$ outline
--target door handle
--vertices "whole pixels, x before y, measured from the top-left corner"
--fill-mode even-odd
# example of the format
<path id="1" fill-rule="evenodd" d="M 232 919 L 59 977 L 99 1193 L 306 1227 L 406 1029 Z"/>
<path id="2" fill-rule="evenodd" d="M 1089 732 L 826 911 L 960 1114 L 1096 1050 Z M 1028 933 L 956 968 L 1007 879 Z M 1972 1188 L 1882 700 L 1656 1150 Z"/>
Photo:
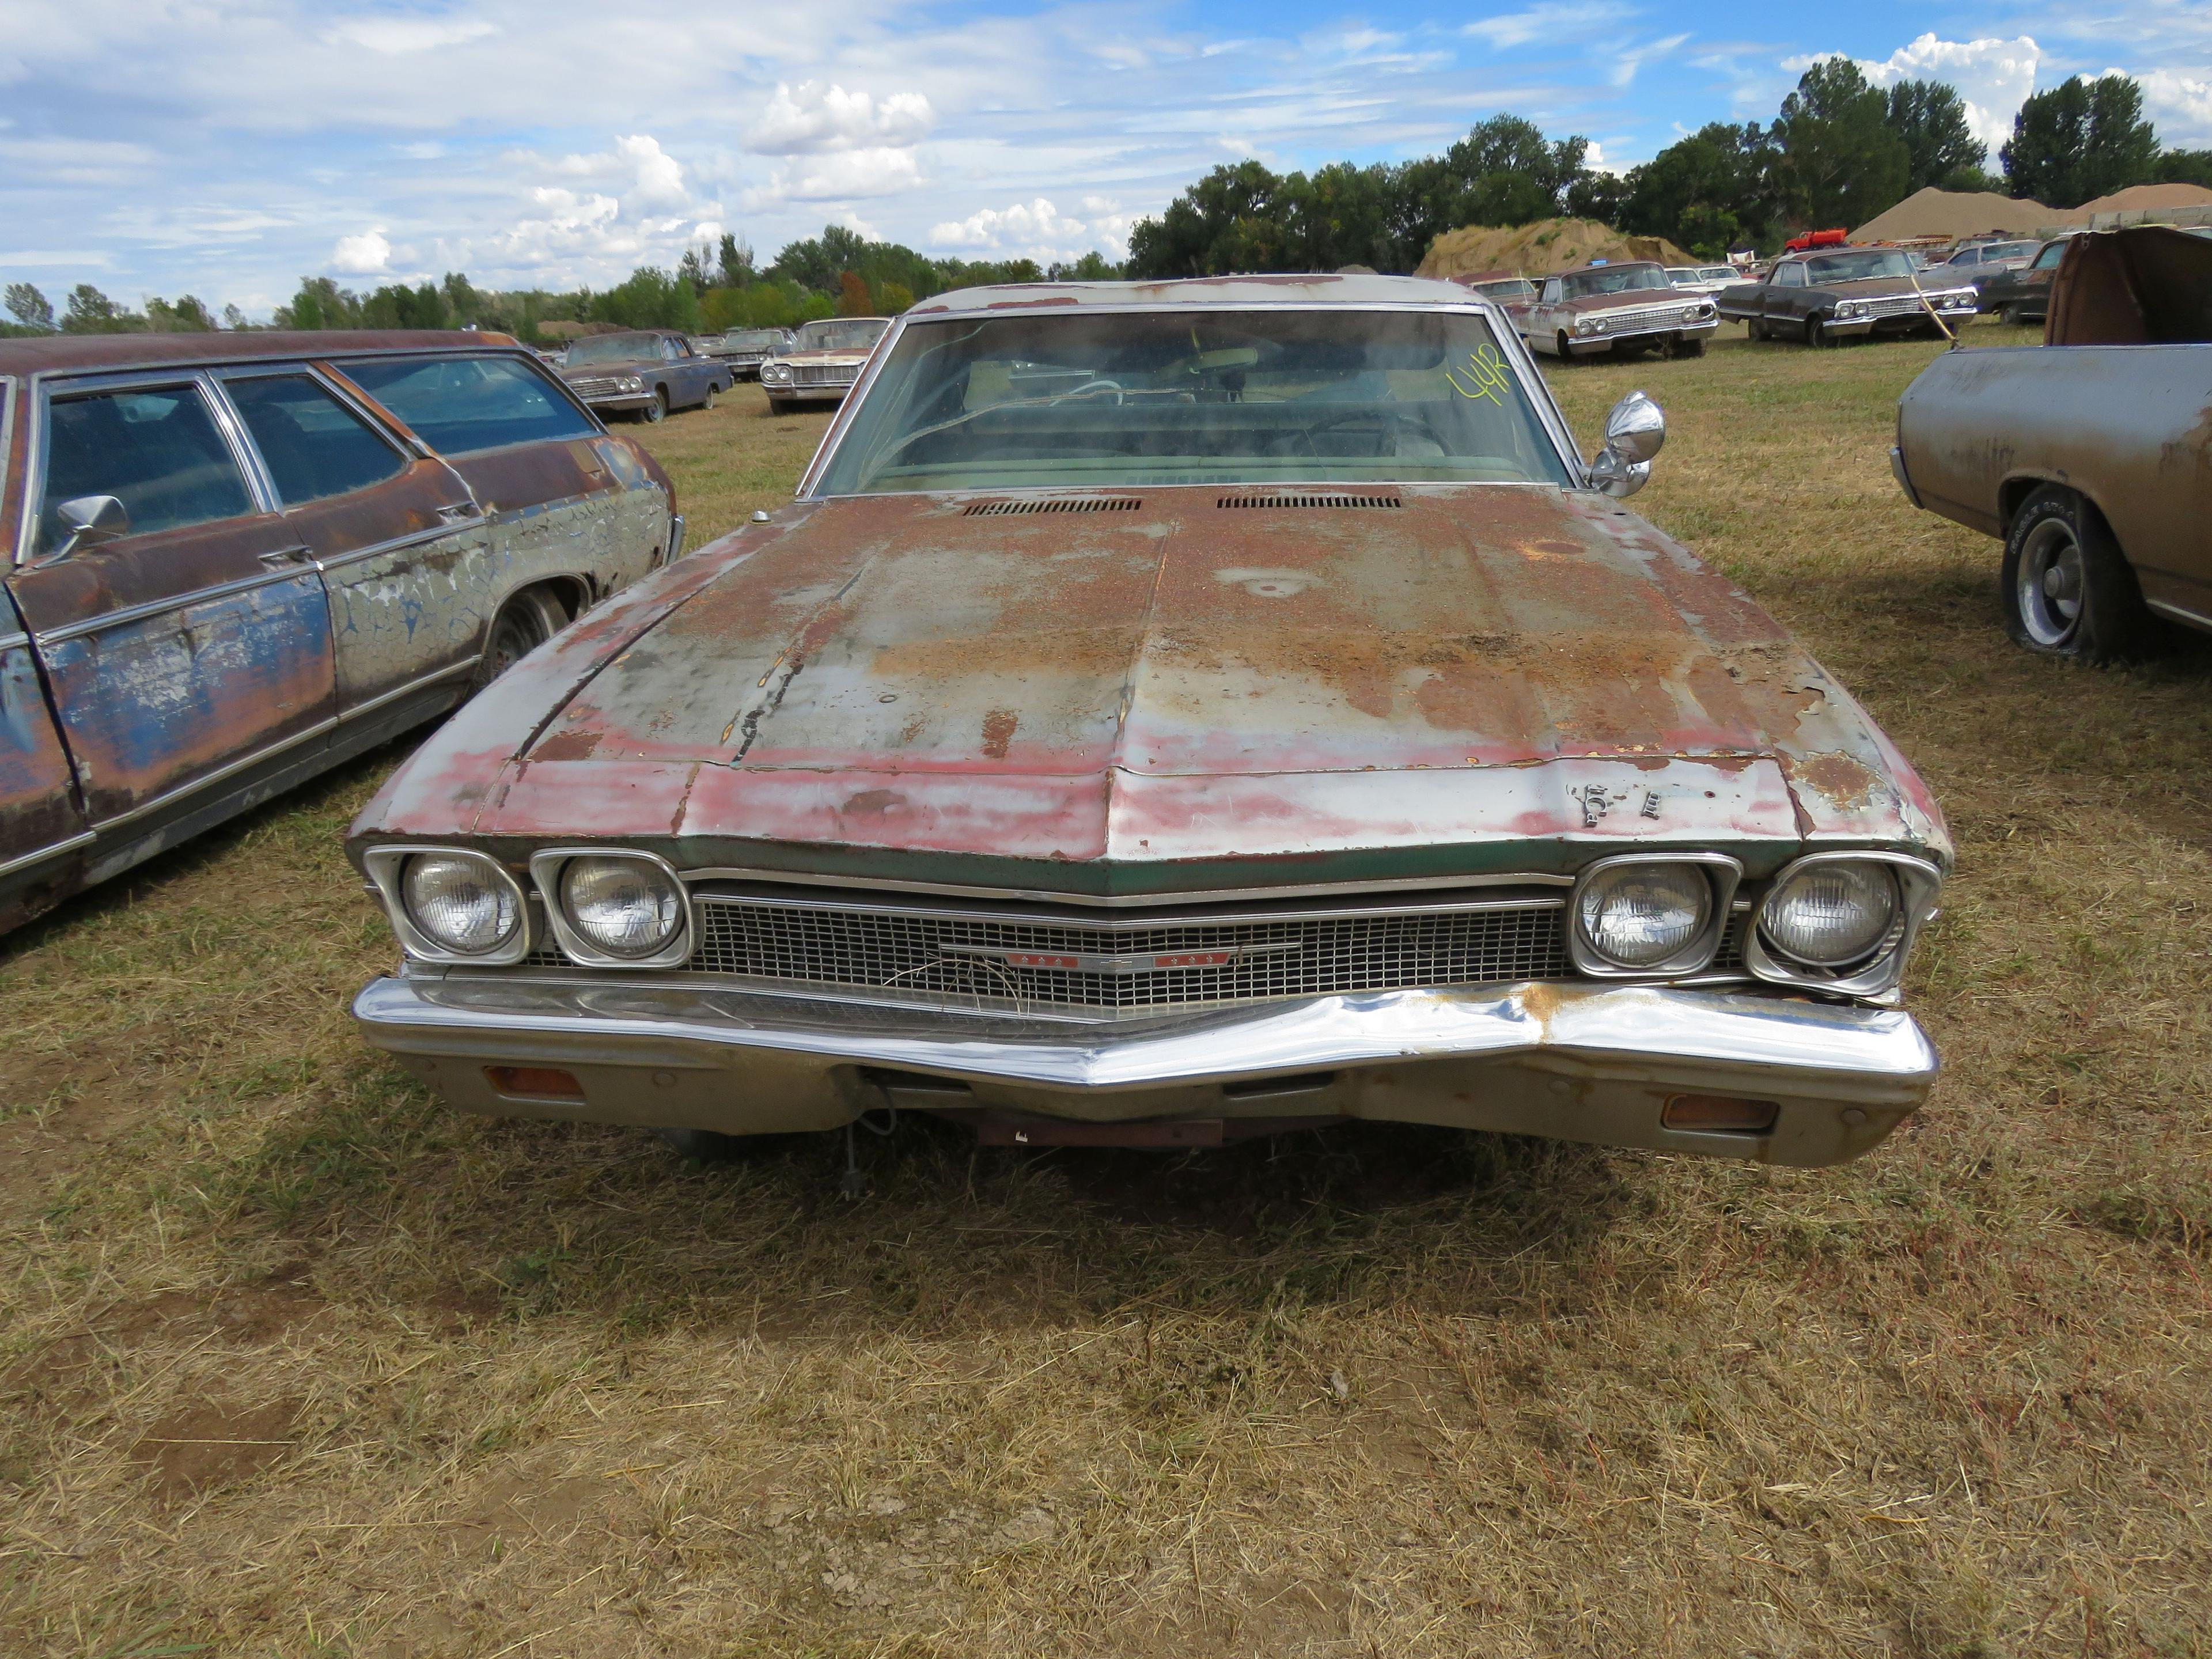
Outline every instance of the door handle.
<path id="1" fill-rule="evenodd" d="M 257 555 L 258 562 L 271 568 L 280 568 L 312 563 L 312 550 L 303 544 L 265 552 Z"/>

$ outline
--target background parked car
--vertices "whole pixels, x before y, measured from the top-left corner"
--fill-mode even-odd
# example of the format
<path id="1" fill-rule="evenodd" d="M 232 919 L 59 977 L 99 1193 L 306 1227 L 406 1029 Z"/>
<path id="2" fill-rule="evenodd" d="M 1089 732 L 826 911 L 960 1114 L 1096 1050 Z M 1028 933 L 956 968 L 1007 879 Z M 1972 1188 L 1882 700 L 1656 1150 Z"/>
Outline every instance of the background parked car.
<path id="1" fill-rule="evenodd" d="M 1836 247 L 1784 256 L 1775 261 L 1761 280 L 1727 288 L 1717 299 L 1722 318 L 1744 321 L 1752 341 L 1794 337 L 1815 345 L 1832 344 L 1847 337 L 1940 332 L 1938 319 L 1962 320 L 1974 311 L 1978 301 L 1971 285 L 1918 275 L 1905 251 L 1877 247 Z"/>
<path id="2" fill-rule="evenodd" d="M 227 333 L 0 340 L 0 517 L 11 542 L 0 628 L 0 928 L 9 926 L 453 705 L 594 603 L 671 557 L 682 530 L 665 474 L 637 448 L 609 434 L 524 349 L 475 333 Z"/>
<path id="3" fill-rule="evenodd" d="M 1675 290 L 1663 267 L 1655 262 L 1631 261 L 1591 264 L 1545 278 L 1536 298 L 1520 308 L 1514 320 L 1523 338 L 1535 349 L 1565 359 L 1659 347 L 1679 356 L 1698 356 L 1717 326 L 1717 313 L 1711 300 Z"/>
<path id="4" fill-rule="evenodd" d="M 729 366 L 697 355 L 686 335 L 672 331 L 658 330 L 582 337 L 568 346 L 561 374 L 573 392 L 599 414 L 629 413 L 655 422 L 674 410 L 696 406 L 711 409 L 718 394 L 732 386 L 733 377 Z"/>
<path id="5" fill-rule="evenodd" d="M 805 402 L 841 403 L 890 322 L 886 318 L 836 318 L 803 323 L 788 349 L 762 365 L 761 376 L 771 413 L 781 414 Z"/>
<path id="6" fill-rule="evenodd" d="M 1698 266 L 1666 268 L 1667 276 L 1674 287 L 1687 291 L 1711 295 L 1742 280 L 1735 267 L 1726 264 Z"/>
<path id="7" fill-rule="evenodd" d="M 780 328 L 732 329 L 721 334 L 705 337 L 695 344 L 707 355 L 727 365 L 738 380 L 758 380 L 761 363 L 790 348 L 793 337 L 792 331 Z"/>
<path id="8" fill-rule="evenodd" d="M 1947 282 L 1966 281 L 1974 285 L 1978 299 L 1986 283 L 2003 273 L 2025 268 L 2045 244 L 2038 240 L 1979 242 L 1960 248 L 1943 264 L 1939 275 Z M 1984 302 L 1980 308 L 1986 310 L 1995 308 Z"/>
<path id="9" fill-rule="evenodd" d="M 2061 237 L 2044 243 L 2032 260 L 2024 266 L 1999 272 L 1981 283 L 1979 293 L 1980 310 L 1998 313 L 2007 323 L 2018 324 L 2042 321 L 2047 314 L 2050 285 L 2071 237 Z"/>
<path id="10" fill-rule="evenodd" d="M 2150 637 L 2152 615 L 2212 632 L 2212 465 L 2206 465 L 2207 401 L 2212 395 L 2212 243 L 2170 228 L 2146 227 L 2078 235 L 2066 243 L 2049 290 L 2046 346 L 1942 354 L 1902 394 L 1893 459 L 1899 483 L 1914 505 L 2004 540 L 2000 588 L 2008 632 L 2028 648 L 2097 662 L 2127 655 Z"/>

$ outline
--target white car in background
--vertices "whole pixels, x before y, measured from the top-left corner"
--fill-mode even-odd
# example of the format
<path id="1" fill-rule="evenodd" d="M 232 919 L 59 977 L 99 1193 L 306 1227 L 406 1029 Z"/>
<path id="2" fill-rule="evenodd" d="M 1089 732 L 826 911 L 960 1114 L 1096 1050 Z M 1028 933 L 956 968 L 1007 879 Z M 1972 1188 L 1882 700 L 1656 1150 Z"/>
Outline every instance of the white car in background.
<path id="1" fill-rule="evenodd" d="M 1717 294 L 1724 288 L 1743 279 L 1735 266 L 1725 264 L 1666 268 L 1667 276 L 1674 288 L 1699 294 Z"/>

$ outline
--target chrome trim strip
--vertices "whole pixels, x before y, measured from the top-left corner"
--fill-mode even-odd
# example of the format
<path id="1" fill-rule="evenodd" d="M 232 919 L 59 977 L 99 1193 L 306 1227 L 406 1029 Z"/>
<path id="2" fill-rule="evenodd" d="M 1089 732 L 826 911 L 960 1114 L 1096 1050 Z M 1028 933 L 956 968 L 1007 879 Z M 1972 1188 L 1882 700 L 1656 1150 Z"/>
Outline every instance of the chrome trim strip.
<path id="1" fill-rule="evenodd" d="M 31 643 L 31 635 L 22 632 L 12 632 L 0 636 L 0 652 L 14 649 Z"/>
<path id="2" fill-rule="evenodd" d="M 8 483 L 11 475 L 12 447 L 16 407 L 24 391 L 12 376 L 0 375 L 0 522 L 3 522 L 9 500 Z M 21 553 L 12 538 L 8 546 L 9 565 L 21 562 Z M 31 477 L 27 471 L 22 478 L 22 488 L 27 491 Z"/>
<path id="3" fill-rule="evenodd" d="M 2212 630 L 2212 617 L 2193 611 L 2168 600 L 2146 597 L 2145 603 L 2152 610 L 2172 620 L 2203 629 Z"/>
<path id="4" fill-rule="evenodd" d="M 1570 958 L 1580 973 L 1596 978 L 1614 980 L 1639 978 L 1668 980 L 1704 972 L 1711 968 L 1721 948 L 1735 910 L 1735 896 L 1742 877 L 1742 864 L 1732 856 L 1714 852 L 1652 853 L 1623 854 L 1598 860 L 1585 867 L 1577 878 L 1566 931 Z M 1645 968 L 1625 967 L 1605 957 L 1583 933 L 1579 904 L 1583 887 L 1603 873 L 1626 866 L 1689 865 L 1707 873 L 1713 908 L 1705 925 L 1690 944 L 1670 957 Z"/>
<path id="5" fill-rule="evenodd" d="M 87 830 L 63 841 L 0 863 L 0 878 L 4 878 L 30 866 L 63 854 L 84 846 L 97 839 L 97 831 Z"/>
<path id="6" fill-rule="evenodd" d="M 474 669 L 481 660 L 482 653 L 477 653 L 443 668 L 434 671 L 346 709 L 339 717 L 340 723 L 367 714 L 445 679 L 453 678 Z"/>
<path id="7" fill-rule="evenodd" d="M 1304 310 L 1358 313 L 1441 312 L 1474 314 L 1486 320 L 1502 355 L 1513 362 L 1522 389 L 1553 442 L 1570 478 L 1590 489 L 1589 471 L 1534 356 L 1510 317 L 1494 302 L 1468 295 L 1462 301 L 1418 304 L 1408 301 L 1352 305 L 1324 304 L 1313 301 L 1219 301 L 1177 303 L 1091 304 L 1067 308 L 1071 314 L 1179 314 L 1205 311 L 1261 313 Z M 849 390 L 794 491 L 794 500 L 823 500 L 814 492 L 820 478 L 914 313 L 896 317 Z M 981 309 L 932 312 L 923 321 L 988 319 L 1006 313 Z M 1367 480 L 1370 486 L 1391 483 L 1450 483 L 1438 480 Z M 939 493 L 884 491 L 881 494 Z M 1103 483 L 1098 488 L 1121 488 Z"/>
<path id="8" fill-rule="evenodd" d="M 373 980 L 352 1005 L 368 1042 L 389 1052 L 468 1060 L 632 1067 L 671 1064 L 733 1067 L 748 1054 L 773 1054 L 817 1073 L 860 1064 L 1056 1091 L 1079 1113 L 1083 1097 L 1113 1090 L 1250 1080 L 1346 1066 L 1525 1060 L 1546 1054 L 1578 1072 L 1658 1084 L 1714 1082 L 1800 1097 L 1916 1106 L 1930 1088 L 1940 1063 L 1924 1032 L 1902 1011 L 1819 1002 L 1753 992 L 1698 991 L 1655 986 L 1528 984 L 1455 990 L 1369 993 L 1179 1013 L 1141 1026 L 1067 1028 L 1009 1016 L 985 1021 L 763 998 L 730 990 L 572 985 L 507 975 L 447 975 Z"/>
<path id="9" fill-rule="evenodd" d="M 305 561 L 253 576 L 240 578 L 185 594 L 146 602 L 71 623 L 34 635 L 42 648 L 193 605 L 281 582 L 294 581 L 317 574 L 317 566 Z"/>
<path id="10" fill-rule="evenodd" d="M 343 569 L 356 562 L 426 544 L 489 524 L 491 520 L 481 514 L 353 550 L 317 562 L 317 568 L 326 573 Z"/>
<path id="11" fill-rule="evenodd" d="M 337 718 L 330 718 L 239 758 L 218 769 L 179 785 L 125 811 L 95 822 L 94 828 L 101 834 L 114 827 L 134 822 L 191 794 L 223 781 L 265 761 L 331 732 L 341 723 Z"/>
<path id="12" fill-rule="evenodd" d="M 756 882 L 769 884 L 821 885 L 857 894 L 875 890 L 982 898 L 1000 901 L 1118 908 L 1215 902 L 1251 902 L 1278 899 L 1514 885 L 1573 887 L 1575 877 L 1538 873 L 1495 873 L 1394 879 L 1377 882 L 1322 884 L 1261 889 L 1249 888 L 1105 896 L 1081 893 L 900 880 L 740 867 L 709 866 L 678 872 L 687 885 L 706 881 Z"/>

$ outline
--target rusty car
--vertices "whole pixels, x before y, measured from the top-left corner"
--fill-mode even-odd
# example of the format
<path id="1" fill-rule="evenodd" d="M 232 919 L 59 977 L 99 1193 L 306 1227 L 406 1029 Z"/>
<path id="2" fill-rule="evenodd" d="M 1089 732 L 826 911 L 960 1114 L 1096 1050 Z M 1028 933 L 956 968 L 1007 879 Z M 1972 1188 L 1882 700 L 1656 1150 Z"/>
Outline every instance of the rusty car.
<path id="1" fill-rule="evenodd" d="M 2160 622 L 2212 629 L 2212 241 L 2166 227 L 2080 234 L 2067 243 L 2050 286 L 2044 345 L 1951 351 L 1936 359 L 1901 395 L 1892 461 L 1899 484 L 1912 504 L 2003 541 L 1998 589 L 2007 631 L 2029 650 L 2100 663 L 2130 656 L 2157 642 Z"/>
<path id="2" fill-rule="evenodd" d="M 825 318 L 800 325 L 791 344 L 775 357 L 763 363 L 760 376 L 771 414 L 784 414 L 805 403 L 840 404 L 855 384 L 873 350 L 891 324 L 888 318 Z"/>
<path id="3" fill-rule="evenodd" d="M 733 328 L 717 335 L 705 336 L 694 343 L 708 356 L 728 366 L 738 380 L 758 380 L 760 368 L 767 360 L 790 349 L 793 337 L 792 330 L 777 327 Z"/>
<path id="4" fill-rule="evenodd" d="M 1977 283 L 1979 310 L 1996 313 L 2007 324 L 2016 325 L 2043 321 L 2047 314 L 2050 284 L 2073 233 L 2045 241 L 2029 261 L 2015 268 L 2006 269 Z"/>
<path id="5" fill-rule="evenodd" d="M 1974 315 L 1979 301 L 1972 284 L 1945 278 L 1942 266 L 1921 274 L 1904 249 L 1836 246 L 1786 255 L 1776 259 L 1761 278 L 1723 289 L 1717 301 L 1721 318 L 1746 323 L 1748 337 L 1755 342 L 1794 337 L 1817 348 L 1863 337 L 1941 333 Z"/>
<path id="6" fill-rule="evenodd" d="M 647 455 L 606 432 L 521 346 L 471 332 L 259 332 L 19 338 L 0 341 L 0 513 L 10 547 L 0 613 L 0 927 L 7 927 L 449 708 L 593 604 L 672 557 L 682 532 L 668 478 Z"/>
<path id="7" fill-rule="evenodd" d="M 1568 362 L 1580 357 L 1657 349 L 1675 356 L 1700 356 L 1719 323 L 1714 301 L 1675 289 L 1662 264 L 1649 260 L 1592 264 L 1545 278 L 1537 296 L 1520 307 L 1514 320 L 1529 346 Z"/>
<path id="8" fill-rule="evenodd" d="M 736 377 L 731 365 L 696 351 L 689 337 L 677 331 L 656 329 L 583 336 L 568 345 L 559 373 L 576 396 L 599 415 L 627 414 L 655 423 L 676 410 L 696 407 L 712 410 L 720 393 L 731 388 Z"/>
<path id="9" fill-rule="evenodd" d="M 843 1128 L 882 1109 L 938 1113 L 1000 1143 L 1199 1146 L 1355 1118 L 1456 1126 L 1814 1166 L 1865 1152 L 1925 1098 L 1937 1061 L 1899 987 L 1952 855 L 1937 804 L 1860 706 L 1741 590 L 1626 507 L 1663 441 L 1664 415 L 1640 392 L 1620 400 L 1586 464 L 1531 357 L 1496 307 L 1443 282 L 1343 274 L 978 289 L 925 300 L 897 321 L 801 478 L 795 497 L 602 607 L 443 727 L 362 810 L 346 846 L 398 938 L 401 959 L 355 1000 L 363 1036 L 460 1110 L 654 1127 L 696 1148 L 720 1135 Z"/>

